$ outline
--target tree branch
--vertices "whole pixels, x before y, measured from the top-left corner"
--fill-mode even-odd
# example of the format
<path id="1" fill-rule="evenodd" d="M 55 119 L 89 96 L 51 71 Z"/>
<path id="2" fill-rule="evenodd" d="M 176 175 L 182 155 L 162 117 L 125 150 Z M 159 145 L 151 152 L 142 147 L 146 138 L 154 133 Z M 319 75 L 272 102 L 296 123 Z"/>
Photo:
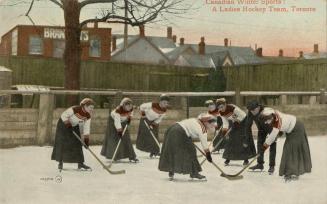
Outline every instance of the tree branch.
<path id="1" fill-rule="evenodd" d="M 25 16 L 29 17 L 29 14 L 33 6 L 34 2 L 34 0 L 32 0 L 28 10 L 25 15 Z"/>
<path id="2" fill-rule="evenodd" d="M 80 4 L 80 8 L 82 8 L 87 5 L 91 4 L 102 3 L 113 3 L 119 0 L 86 0 L 79 3 Z"/>

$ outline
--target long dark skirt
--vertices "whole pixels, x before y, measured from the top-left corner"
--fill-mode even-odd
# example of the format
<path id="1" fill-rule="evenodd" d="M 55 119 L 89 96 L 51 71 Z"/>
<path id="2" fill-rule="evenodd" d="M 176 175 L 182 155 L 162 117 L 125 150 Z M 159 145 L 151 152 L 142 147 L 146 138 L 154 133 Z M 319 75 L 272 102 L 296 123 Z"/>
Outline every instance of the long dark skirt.
<path id="1" fill-rule="evenodd" d="M 215 139 L 212 144 L 213 144 L 213 148 L 214 146 L 215 148 L 219 141 L 220 143 L 215 150 L 216 151 L 220 151 L 218 150 L 224 149 L 225 144 L 225 142 L 226 144 L 225 139 L 223 135 L 221 130 L 218 134 L 218 135 Z"/>
<path id="2" fill-rule="evenodd" d="M 295 126 L 291 133 L 286 134 L 286 139 L 283 147 L 283 151 L 281 160 L 280 164 L 279 173 L 280 176 L 287 175 L 296 175 L 298 176 L 307 172 L 311 172 L 312 165 L 309 145 L 306 132 L 303 123 L 299 121 L 297 121 Z"/>
<path id="3" fill-rule="evenodd" d="M 117 131 L 114 125 L 114 121 L 110 115 L 109 117 L 106 132 L 101 152 L 101 156 L 102 155 L 111 160 L 118 144 L 120 138 L 119 137 L 117 133 Z M 131 142 L 130 134 L 128 128 L 122 138 L 119 148 L 114 159 L 117 160 L 127 158 L 132 159 L 136 158 L 136 155 Z M 126 122 L 121 124 L 123 129 L 124 129 L 127 124 Z"/>
<path id="4" fill-rule="evenodd" d="M 187 136 L 185 131 L 180 125 L 176 123 L 168 129 L 165 133 L 161 154 L 159 162 L 159 170 L 161 171 L 178 173 L 183 174 L 191 174 L 191 173 L 195 174 L 202 171 L 201 167 L 197 159 L 196 150 L 194 146 L 191 138 Z"/>
<path id="5" fill-rule="evenodd" d="M 233 124 L 232 125 L 231 127 L 232 129 L 229 134 L 229 139 L 226 138 L 225 151 L 224 149 L 223 157 L 224 159 L 235 160 L 244 160 L 249 159 L 255 156 L 256 155 L 256 151 L 252 133 L 248 126 L 245 118 L 241 123 L 237 125 Z M 246 148 L 244 145 L 245 143 L 247 146 Z"/>
<path id="6" fill-rule="evenodd" d="M 148 120 L 143 118 L 141 118 L 140 121 L 137 138 L 136 141 L 136 148 L 142 151 L 158 154 L 160 151 L 160 149 L 157 144 L 144 122 L 145 121 L 149 124 L 150 124 Z M 159 127 L 157 126 L 151 130 L 157 140 L 159 141 L 158 137 Z"/>
<path id="7" fill-rule="evenodd" d="M 66 128 L 62 120 L 63 119 L 59 119 L 57 123 L 56 133 L 55 137 L 55 141 L 52 154 L 51 159 L 59 162 L 72 163 L 83 163 L 84 161 L 84 157 L 81 143 L 75 136 L 71 130 L 75 131 L 80 137 L 79 125 L 72 128 L 72 130 Z"/>

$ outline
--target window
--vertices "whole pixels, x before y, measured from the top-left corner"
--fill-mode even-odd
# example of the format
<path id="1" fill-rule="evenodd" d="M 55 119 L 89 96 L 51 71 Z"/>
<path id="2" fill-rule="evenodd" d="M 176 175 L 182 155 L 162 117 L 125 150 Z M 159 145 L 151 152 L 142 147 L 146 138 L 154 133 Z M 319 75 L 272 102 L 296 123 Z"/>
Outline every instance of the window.
<path id="1" fill-rule="evenodd" d="M 96 37 L 92 37 L 90 40 L 89 56 L 92 57 L 100 57 L 101 55 L 101 41 L 100 39 Z"/>
<path id="2" fill-rule="evenodd" d="M 53 43 L 53 57 L 58 58 L 63 58 L 63 56 L 65 48 L 65 41 L 63 40 L 54 40 Z"/>
<path id="3" fill-rule="evenodd" d="M 17 55 L 17 46 L 18 36 L 18 32 L 16 28 L 12 33 L 11 48 L 11 54 L 13 55 Z"/>
<path id="4" fill-rule="evenodd" d="M 43 54 L 43 43 L 42 39 L 38 36 L 30 36 L 29 39 L 29 54 L 34 54 L 39 55 Z"/>

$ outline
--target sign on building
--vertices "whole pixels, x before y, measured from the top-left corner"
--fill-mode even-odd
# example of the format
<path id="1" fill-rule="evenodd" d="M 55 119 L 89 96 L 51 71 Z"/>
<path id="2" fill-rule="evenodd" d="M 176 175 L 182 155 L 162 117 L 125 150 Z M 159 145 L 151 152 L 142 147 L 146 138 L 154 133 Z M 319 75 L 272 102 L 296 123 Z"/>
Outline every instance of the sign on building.
<path id="1" fill-rule="evenodd" d="M 64 29 L 58 28 L 44 28 L 44 38 L 57 39 L 65 39 L 65 36 Z M 89 37 L 88 35 L 88 31 L 81 31 L 80 40 L 83 41 L 88 41 Z"/>

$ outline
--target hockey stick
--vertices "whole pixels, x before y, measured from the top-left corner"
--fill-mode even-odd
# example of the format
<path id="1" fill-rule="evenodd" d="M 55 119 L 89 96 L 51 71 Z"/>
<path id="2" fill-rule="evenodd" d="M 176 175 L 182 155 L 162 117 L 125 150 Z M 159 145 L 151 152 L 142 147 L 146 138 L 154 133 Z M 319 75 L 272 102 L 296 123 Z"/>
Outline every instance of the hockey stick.
<path id="1" fill-rule="evenodd" d="M 211 164 L 214 164 L 212 165 L 221 172 L 221 176 L 226 178 L 230 180 L 236 180 L 241 179 L 244 177 L 241 175 L 235 175 L 235 176 L 227 174 L 215 163 L 212 160 Z M 197 150 L 200 151 L 203 156 L 206 156 L 204 152 L 195 144 L 193 143 Z"/>
<path id="2" fill-rule="evenodd" d="M 213 143 L 215 139 L 217 138 L 218 135 L 218 136 L 222 128 L 222 126 L 219 129 L 218 131 L 217 130 L 215 130 L 215 134 L 214 135 L 215 135 L 214 137 L 208 146 L 210 147 Z M 217 132 L 217 133 L 216 133 Z"/>
<path id="3" fill-rule="evenodd" d="M 119 141 L 115 149 L 112 159 L 111 163 L 108 165 L 107 164 L 107 168 L 110 168 L 114 161 L 116 157 L 116 155 L 118 151 L 118 149 L 120 146 L 122 138 L 120 138 L 119 137 Z M 122 135 L 122 137 L 123 137 L 127 129 L 128 125 L 129 124 L 127 124 L 124 129 Z"/>
<path id="4" fill-rule="evenodd" d="M 160 146 L 159 142 L 155 136 L 150 128 L 150 127 L 146 121 L 145 119 L 144 122 L 150 132 L 151 135 L 155 141 L 159 149 L 160 152 Z"/>
<path id="5" fill-rule="evenodd" d="M 226 132 L 225 136 L 222 137 L 210 152 L 211 153 L 215 151 L 225 138 L 226 137 L 228 136 L 232 128 L 228 128 L 230 129 Z M 204 160 L 199 164 L 201 165 L 207 160 L 205 157 Z"/>
<path id="6" fill-rule="evenodd" d="M 76 132 L 72 130 L 72 131 L 74 135 L 82 144 L 96 159 L 103 167 L 104 168 L 109 172 L 107 173 L 114 174 L 123 174 L 127 172 L 124 170 L 117 171 L 113 171 L 106 167 L 105 165 L 96 155 L 90 148 L 90 147 L 87 146 L 81 139 Z"/>
<path id="7" fill-rule="evenodd" d="M 235 174 L 227 174 L 227 176 L 232 177 L 237 177 L 238 176 L 246 169 L 261 155 L 259 154 L 257 154 L 251 161 L 238 172 Z"/>

